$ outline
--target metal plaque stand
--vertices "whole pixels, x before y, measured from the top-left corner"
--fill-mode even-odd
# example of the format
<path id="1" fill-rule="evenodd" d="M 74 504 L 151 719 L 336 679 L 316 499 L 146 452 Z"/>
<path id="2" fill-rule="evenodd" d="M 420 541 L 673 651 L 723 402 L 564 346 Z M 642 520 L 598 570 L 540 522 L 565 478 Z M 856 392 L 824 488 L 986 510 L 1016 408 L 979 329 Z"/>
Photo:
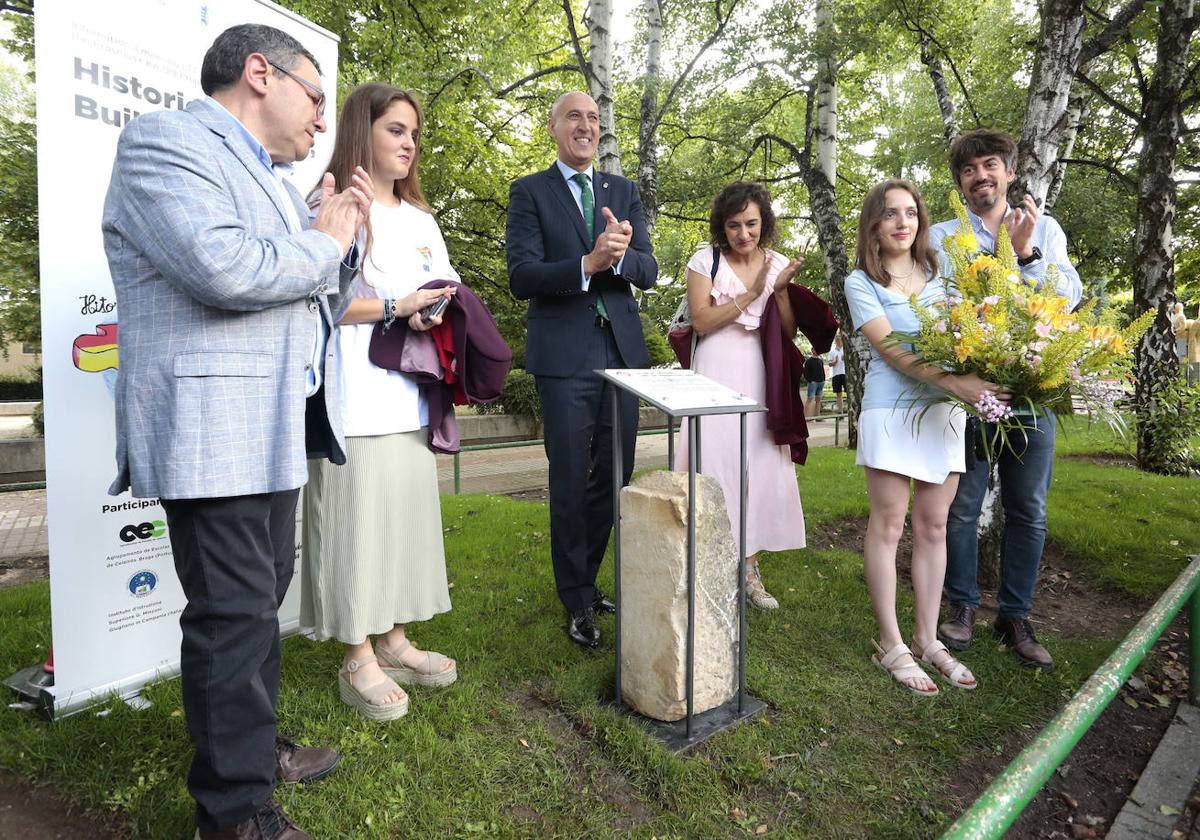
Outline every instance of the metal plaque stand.
<path id="1" fill-rule="evenodd" d="M 686 715 L 681 721 L 665 722 L 647 718 L 625 708 L 621 686 L 621 587 L 620 480 L 614 480 L 614 597 L 618 610 L 615 637 L 615 703 L 619 709 L 642 720 L 674 752 L 686 751 L 715 734 L 761 712 L 766 704 L 746 693 L 745 676 L 746 625 L 745 598 L 747 463 L 746 414 L 767 410 L 754 401 L 689 370 L 601 370 L 596 372 L 617 387 L 656 407 L 667 415 L 669 459 L 674 457 L 674 419 L 687 418 L 689 432 L 688 471 L 688 536 L 687 567 L 688 621 L 686 653 Z M 734 699 L 698 715 L 694 714 L 696 531 L 695 489 L 696 475 L 701 469 L 701 416 L 737 413 L 740 420 L 740 471 L 739 518 L 737 691 Z M 623 474 L 620 434 L 619 399 L 613 399 L 613 471 L 616 478 Z"/>

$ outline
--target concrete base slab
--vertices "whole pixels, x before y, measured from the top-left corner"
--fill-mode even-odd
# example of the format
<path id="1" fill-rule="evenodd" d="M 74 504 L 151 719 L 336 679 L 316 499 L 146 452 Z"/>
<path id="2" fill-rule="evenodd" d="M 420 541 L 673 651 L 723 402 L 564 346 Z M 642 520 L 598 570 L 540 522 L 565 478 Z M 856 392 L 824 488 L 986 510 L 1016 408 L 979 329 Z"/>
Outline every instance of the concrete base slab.
<path id="1" fill-rule="evenodd" d="M 1174 718 L 1113 825 L 1107 836 L 1108 840 L 1165 840 L 1169 838 L 1200 773 L 1200 708 L 1181 702 Z"/>

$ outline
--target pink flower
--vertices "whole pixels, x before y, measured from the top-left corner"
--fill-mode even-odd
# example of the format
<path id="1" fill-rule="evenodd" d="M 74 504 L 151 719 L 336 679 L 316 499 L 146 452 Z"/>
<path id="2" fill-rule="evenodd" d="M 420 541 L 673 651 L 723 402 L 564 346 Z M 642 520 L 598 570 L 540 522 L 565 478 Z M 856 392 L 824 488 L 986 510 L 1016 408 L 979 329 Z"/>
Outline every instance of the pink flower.
<path id="1" fill-rule="evenodd" d="M 946 320 L 942 319 L 937 321 L 932 325 L 934 330 L 942 334 L 946 333 L 947 329 Z"/>
<path id="2" fill-rule="evenodd" d="M 1000 300 L 999 295 L 991 295 L 984 298 L 982 302 L 987 305 L 994 306 L 998 304 Z"/>
<path id="3" fill-rule="evenodd" d="M 1052 332 L 1052 328 L 1050 324 L 1044 322 L 1038 321 L 1035 326 L 1035 330 L 1038 335 L 1043 338 L 1048 338 Z"/>

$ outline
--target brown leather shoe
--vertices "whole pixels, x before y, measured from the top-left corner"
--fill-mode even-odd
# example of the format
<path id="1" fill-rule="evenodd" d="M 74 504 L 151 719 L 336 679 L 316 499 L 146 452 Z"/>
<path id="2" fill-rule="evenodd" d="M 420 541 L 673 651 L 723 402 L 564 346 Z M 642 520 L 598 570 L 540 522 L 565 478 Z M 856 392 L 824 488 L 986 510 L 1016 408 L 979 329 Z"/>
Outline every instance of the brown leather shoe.
<path id="1" fill-rule="evenodd" d="M 196 840 L 312 840 L 311 836 L 298 828 L 287 816 L 273 799 L 267 802 L 256 814 L 249 819 L 229 828 L 211 832 L 197 830 L 195 836 Z"/>
<path id="2" fill-rule="evenodd" d="M 1011 649 L 1024 666 L 1049 672 L 1054 670 L 1053 659 L 1045 648 L 1038 642 L 1028 619 L 1014 619 L 998 616 L 993 625 L 994 635 L 1001 639 L 1003 644 Z"/>
<path id="3" fill-rule="evenodd" d="M 977 608 L 965 604 L 951 605 L 952 617 L 938 628 L 937 639 L 951 649 L 961 651 L 969 648 L 976 619 Z"/>
<path id="4" fill-rule="evenodd" d="M 275 749 L 277 762 L 276 777 L 279 782 L 289 784 L 311 782 L 325 777 L 335 769 L 340 759 L 338 752 L 330 747 L 304 747 L 281 737 L 276 737 Z"/>

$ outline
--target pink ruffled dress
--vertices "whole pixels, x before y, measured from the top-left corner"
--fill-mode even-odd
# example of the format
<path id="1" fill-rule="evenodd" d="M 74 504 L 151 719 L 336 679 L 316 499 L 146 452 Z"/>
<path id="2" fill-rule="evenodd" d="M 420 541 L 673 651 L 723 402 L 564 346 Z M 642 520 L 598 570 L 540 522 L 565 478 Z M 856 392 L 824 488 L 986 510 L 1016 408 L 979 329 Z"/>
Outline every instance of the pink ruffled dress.
<path id="1" fill-rule="evenodd" d="M 776 445 L 766 426 L 765 412 L 747 414 L 747 557 L 758 552 L 797 549 L 805 547 L 805 526 L 795 468 L 787 446 Z M 773 251 L 766 252 L 771 264 L 765 290 L 733 323 L 699 338 L 693 367 L 696 372 L 766 405 L 765 369 L 758 327 L 776 276 L 789 262 Z M 738 496 L 740 486 L 739 417 L 735 414 L 702 417 L 701 423 L 701 473 L 715 477 L 722 487 L 734 539 L 739 539 Z M 715 305 L 723 304 L 746 292 L 746 287 L 722 257 L 713 283 L 712 296 Z M 707 278 L 712 272 L 712 247 L 699 249 L 689 262 L 687 268 Z M 672 469 L 685 472 L 688 467 L 688 435 L 685 421 Z"/>

